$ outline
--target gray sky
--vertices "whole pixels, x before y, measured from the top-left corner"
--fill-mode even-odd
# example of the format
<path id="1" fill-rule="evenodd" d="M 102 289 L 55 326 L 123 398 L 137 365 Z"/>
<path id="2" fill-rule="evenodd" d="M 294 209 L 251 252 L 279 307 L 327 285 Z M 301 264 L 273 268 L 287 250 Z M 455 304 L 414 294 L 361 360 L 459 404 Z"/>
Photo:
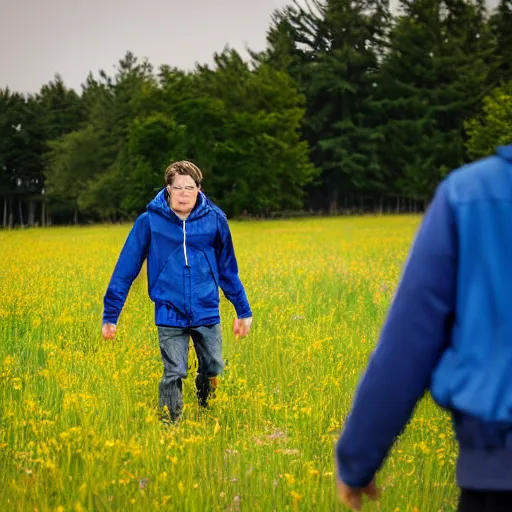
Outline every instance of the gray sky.
<path id="1" fill-rule="evenodd" d="M 265 47 L 265 37 L 273 10 L 291 2 L 284 0 L 0 0 L 0 88 L 7 86 L 14 91 L 25 93 L 35 93 L 57 73 L 61 74 L 66 85 L 79 91 L 89 71 L 96 74 L 101 68 L 111 75 L 117 63 L 129 49 L 140 59 L 147 57 L 156 70 L 163 63 L 183 69 L 193 69 L 196 62 L 211 64 L 213 52 L 221 52 L 226 44 L 245 55 L 245 46 L 258 51 Z M 398 0 L 390 0 L 394 5 Z M 494 5 L 497 0 L 489 1 Z"/>
<path id="2" fill-rule="evenodd" d="M 57 73 L 61 74 L 65 84 L 78 90 L 91 69 L 95 75 L 100 68 L 112 75 L 113 67 L 130 49 L 140 60 L 146 57 L 155 68 L 164 63 L 184 69 L 193 69 L 196 63 L 211 63 L 213 53 L 221 51 L 226 44 L 246 55 L 244 51 L 246 45 L 255 50 L 263 49 L 272 11 L 288 3 L 286 0 L 0 0 L 0 87 L 8 86 L 11 90 L 24 93 L 35 93 Z"/>

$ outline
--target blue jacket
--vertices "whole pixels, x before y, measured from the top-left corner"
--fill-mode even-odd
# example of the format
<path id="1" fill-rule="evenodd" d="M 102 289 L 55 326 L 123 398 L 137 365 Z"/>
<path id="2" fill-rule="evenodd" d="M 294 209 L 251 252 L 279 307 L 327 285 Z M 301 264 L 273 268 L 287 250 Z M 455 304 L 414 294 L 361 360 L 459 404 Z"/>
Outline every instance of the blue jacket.
<path id="1" fill-rule="evenodd" d="M 184 222 L 168 207 L 168 192 L 164 189 L 147 205 L 147 211 L 137 218 L 122 250 L 105 294 L 103 322 L 116 324 L 131 285 L 139 273 L 143 263 L 147 259 L 148 294 L 155 304 L 155 325 L 181 327 L 211 325 L 219 322 L 219 286 L 234 306 L 238 317 L 243 318 L 252 316 L 246 293 L 238 275 L 238 268 L 226 215 L 200 192 L 197 204 Z"/>
<path id="2" fill-rule="evenodd" d="M 395 439 L 408 422 L 419 399 L 428 389 L 436 403 L 451 412 L 460 449 L 457 465 L 457 483 L 462 487 L 485 490 L 512 490 L 512 145 L 498 148 L 497 154 L 465 166 L 453 172 L 441 183 L 420 227 L 405 265 L 400 283 L 375 350 L 357 390 L 353 406 L 337 444 L 336 451 L 340 477 L 351 487 L 366 486 L 382 464 Z"/>

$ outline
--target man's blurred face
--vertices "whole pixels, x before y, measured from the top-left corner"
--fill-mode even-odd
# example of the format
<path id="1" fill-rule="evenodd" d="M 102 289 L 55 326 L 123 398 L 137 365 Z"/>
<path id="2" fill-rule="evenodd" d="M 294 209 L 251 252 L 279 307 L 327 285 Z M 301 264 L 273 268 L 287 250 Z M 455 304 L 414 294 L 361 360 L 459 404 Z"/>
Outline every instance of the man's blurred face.
<path id="1" fill-rule="evenodd" d="M 167 189 L 170 197 L 170 205 L 172 210 L 181 215 L 188 215 L 195 206 L 200 189 L 191 177 L 187 175 L 175 174 L 172 185 L 167 185 Z"/>

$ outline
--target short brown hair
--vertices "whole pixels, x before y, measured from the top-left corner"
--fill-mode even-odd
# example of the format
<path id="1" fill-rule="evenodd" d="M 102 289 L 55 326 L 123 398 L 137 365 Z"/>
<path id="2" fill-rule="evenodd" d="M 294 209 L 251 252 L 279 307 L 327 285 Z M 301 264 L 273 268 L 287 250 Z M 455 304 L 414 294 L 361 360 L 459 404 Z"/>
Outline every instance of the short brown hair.
<path id="1" fill-rule="evenodd" d="M 173 163 L 166 169 L 165 174 L 165 185 L 172 185 L 174 178 L 176 174 L 183 175 L 187 175 L 191 177 L 199 188 L 203 178 L 202 172 L 196 165 L 189 161 L 178 161 Z"/>

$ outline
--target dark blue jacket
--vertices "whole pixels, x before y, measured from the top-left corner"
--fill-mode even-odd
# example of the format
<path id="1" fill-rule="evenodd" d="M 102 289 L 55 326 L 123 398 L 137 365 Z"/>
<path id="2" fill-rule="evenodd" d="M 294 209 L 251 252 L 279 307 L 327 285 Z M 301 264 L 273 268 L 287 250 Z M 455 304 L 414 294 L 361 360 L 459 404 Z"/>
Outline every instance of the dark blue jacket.
<path id="1" fill-rule="evenodd" d="M 226 215 L 200 192 L 197 204 L 186 220 L 182 221 L 168 206 L 168 192 L 164 189 L 148 204 L 147 211 L 137 218 L 121 252 L 104 298 L 104 308 L 103 323 L 117 323 L 131 285 L 139 273 L 143 262 L 147 259 L 148 294 L 155 304 L 155 325 L 181 327 L 211 325 L 219 322 L 219 286 L 234 306 L 238 317 L 245 318 L 252 316 L 246 293 L 238 275 L 238 268 Z"/>
<path id="2" fill-rule="evenodd" d="M 485 490 L 512 490 L 512 145 L 498 148 L 497 154 L 468 165 L 452 173 L 441 183 L 422 223 L 404 268 L 400 283 L 376 348 L 357 390 L 354 404 L 336 448 L 340 476 L 349 486 L 360 487 L 367 485 L 384 460 L 395 439 L 408 422 L 419 399 L 429 389 L 437 404 L 451 412 L 460 451 L 457 466 L 457 483 L 462 487 Z"/>

